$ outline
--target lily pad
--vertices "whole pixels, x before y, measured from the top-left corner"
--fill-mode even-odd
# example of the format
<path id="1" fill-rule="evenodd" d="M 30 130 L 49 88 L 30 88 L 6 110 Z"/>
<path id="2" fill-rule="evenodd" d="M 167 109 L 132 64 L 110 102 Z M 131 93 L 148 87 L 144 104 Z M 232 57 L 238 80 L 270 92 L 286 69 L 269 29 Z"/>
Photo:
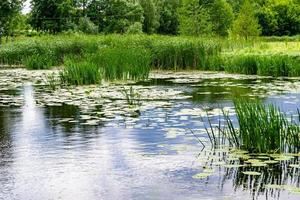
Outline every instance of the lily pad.
<path id="1" fill-rule="evenodd" d="M 243 174 L 247 175 L 258 176 L 262 174 L 259 172 L 250 171 L 246 171 L 241 173 L 243 173 Z"/>
<path id="2" fill-rule="evenodd" d="M 194 175 L 193 178 L 196 179 L 204 179 L 212 175 L 212 173 L 207 173 L 203 172 L 205 173 L 199 173 Z"/>

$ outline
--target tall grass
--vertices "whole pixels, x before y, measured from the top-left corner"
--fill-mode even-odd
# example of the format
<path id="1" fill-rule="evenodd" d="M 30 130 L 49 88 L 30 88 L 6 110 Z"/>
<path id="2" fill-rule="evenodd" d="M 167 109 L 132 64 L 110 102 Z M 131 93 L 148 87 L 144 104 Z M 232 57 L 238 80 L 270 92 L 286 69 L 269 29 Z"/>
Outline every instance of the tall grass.
<path id="1" fill-rule="evenodd" d="M 108 79 L 125 79 L 123 71 L 127 71 L 126 78 L 134 78 L 146 75 L 149 67 L 152 69 L 173 70 L 203 70 L 224 71 L 234 73 L 253 74 L 273 76 L 300 76 L 300 62 L 299 45 L 297 41 L 292 43 L 282 45 L 281 42 L 247 41 L 229 40 L 212 38 L 178 37 L 151 35 L 153 36 L 141 35 L 100 35 L 96 36 L 78 35 L 59 35 L 57 36 L 45 36 L 22 40 L 11 43 L 5 44 L 0 47 L 0 64 L 11 65 L 23 65 L 30 69 L 46 69 L 55 66 L 67 65 L 64 61 L 64 57 L 76 56 L 80 56 L 84 59 L 89 59 L 89 56 L 96 57 L 94 60 L 101 59 L 96 64 L 101 66 L 106 69 L 104 77 Z M 150 62 L 145 62 L 136 59 L 142 54 L 135 49 L 141 49 L 145 52 L 147 57 L 150 56 Z"/>
<path id="2" fill-rule="evenodd" d="M 220 65 L 219 61 L 220 59 L 221 47 L 218 43 L 211 40 L 184 39 L 183 39 L 160 40 L 153 41 L 151 48 L 152 56 L 152 68 L 165 69 L 177 70 L 184 69 L 203 69 L 201 70 L 213 69 L 217 70 Z"/>
<path id="3" fill-rule="evenodd" d="M 102 36 L 88 36 L 82 35 L 78 36 L 45 36 L 38 38 L 30 39 L 4 45 L 0 49 L 0 63 L 11 65 L 24 65 L 30 69 L 43 68 L 49 68 L 50 62 L 45 63 L 44 61 L 51 57 L 52 61 L 51 65 L 63 65 L 63 58 L 68 55 L 84 55 L 99 51 L 99 49 L 108 47 L 114 49 L 113 51 L 119 51 L 119 54 L 126 54 L 126 52 L 120 52 L 133 48 L 143 48 L 147 50 L 151 53 L 151 65 L 153 68 L 166 69 L 209 69 L 213 66 L 218 66 L 215 63 L 218 59 L 220 55 L 221 47 L 216 40 L 212 40 L 196 38 L 175 37 L 165 36 L 147 36 L 143 35 L 129 36 L 114 35 Z M 32 64 L 34 59 L 36 59 L 36 63 Z"/>
<path id="4" fill-rule="evenodd" d="M 44 69 L 63 64 L 64 57 L 68 55 L 80 55 L 86 52 L 92 52 L 98 49 L 98 44 L 93 38 L 89 38 L 77 36 L 68 37 L 66 36 L 44 36 L 39 38 L 35 38 L 19 41 L 20 42 L 9 43 L 0 47 L 0 63 L 8 65 L 23 65 L 29 69 Z"/>
<path id="5" fill-rule="evenodd" d="M 72 57 L 72 56 L 65 59 L 65 66 L 60 76 L 63 83 L 70 84 L 80 85 L 91 84 L 96 84 L 101 83 L 102 80 L 107 80 L 111 81 L 118 80 L 139 80 L 148 78 L 150 70 L 151 55 L 147 50 L 140 48 L 131 48 L 127 49 L 113 48 L 104 48 L 100 50 L 91 54 L 87 54 L 83 56 Z"/>
<path id="6" fill-rule="evenodd" d="M 274 77 L 283 76 L 300 76 L 300 56 L 278 55 L 235 55 L 237 56 L 232 56 L 225 59 L 225 71 L 233 73 L 239 73 L 255 75 L 276 76 Z"/>
<path id="7" fill-rule="evenodd" d="M 62 83 L 66 84 L 79 85 L 100 84 L 102 79 L 102 69 L 97 66 L 91 59 L 82 60 L 82 61 L 77 58 L 66 58 L 64 70 L 60 73 L 60 78 L 62 82 Z"/>
<path id="8" fill-rule="evenodd" d="M 99 68 L 103 69 L 103 78 L 107 80 L 136 80 L 149 78 L 148 77 L 150 71 L 151 55 L 149 51 L 143 48 L 137 48 L 133 47 L 131 48 L 103 48 L 97 53 L 91 56 L 91 58 L 95 64 L 99 66 Z"/>
<path id="9" fill-rule="evenodd" d="M 258 101 L 239 100 L 235 102 L 235 108 L 237 116 L 237 125 L 234 120 L 234 119 L 230 117 L 224 111 L 225 126 L 226 128 L 221 130 L 221 125 L 218 127 L 233 146 L 252 152 L 259 153 L 267 153 L 276 152 L 280 153 L 289 152 L 298 152 L 300 148 L 300 130 L 299 121 L 295 122 L 294 120 L 289 121 L 286 115 L 282 113 L 279 109 L 273 105 L 265 105 Z"/>

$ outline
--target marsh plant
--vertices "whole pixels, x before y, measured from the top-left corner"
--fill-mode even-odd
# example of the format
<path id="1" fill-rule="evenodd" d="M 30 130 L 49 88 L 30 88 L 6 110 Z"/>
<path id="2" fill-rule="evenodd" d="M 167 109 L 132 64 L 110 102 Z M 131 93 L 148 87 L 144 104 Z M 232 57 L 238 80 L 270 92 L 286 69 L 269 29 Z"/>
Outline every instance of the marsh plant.
<path id="1" fill-rule="evenodd" d="M 217 145 L 222 144 L 223 138 L 226 138 L 231 146 L 251 152 L 260 153 L 297 153 L 300 148 L 300 132 L 299 119 L 300 115 L 298 111 L 299 118 L 294 120 L 291 116 L 291 120 L 274 105 L 264 105 L 261 101 L 237 100 L 234 102 L 236 113 L 236 119 L 228 115 L 229 114 L 223 110 L 223 123 L 220 119 L 217 126 L 212 125 L 211 121 L 208 121 L 209 125 L 207 132 L 212 139 L 212 144 Z"/>
<path id="2" fill-rule="evenodd" d="M 122 92 L 123 95 L 126 100 L 127 104 L 132 107 L 136 107 L 141 105 L 140 98 L 141 100 L 141 95 L 136 91 L 134 90 L 132 86 L 129 89 L 123 88 L 121 92 Z"/>
<path id="3" fill-rule="evenodd" d="M 52 74 L 47 75 L 46 80 L 46 85 L 49 89 L 55 91 L 53 90 L 57 90 L 55 89 L 60 86 L 60 80 L 55 73 L 50 73 Z"/>
<path id="4" fill-rule="evenodd" d="M 87 54 L 83 56 L 70 56 L 65 58 L 65 66 L 61 74 L 61 78 L 64 83 L 76 85 L 99 84 L 103 80 L 107 81 L 124 80 L 139 80 L 148 78 L 150 70 L 150 62 L 151 57 L 149 51 L 141 48 L 132 48 L 127 50 L 118 48 L 103 48 L 95 52 Z"/>
<path id="5" fill-rule="evenodd" d="M 231 56 L 224 58 L 225 62 L 225 71 L 233 73 L 239 73 L 253 75 L 261 75 L 278 77 L 281 76 L 300 76 L 300 60 L 298 56 L 280 55 L 250 55 L 244 54 L 242 55 L 237 55 Z"/>
<path id="6" fill-rule="evenodd" d="M 80 58 L 76 57 L 70 57 L 65 59 L 65 66 L 63 70 L 60 74 L 60 78 L 62 83 L 66 84 L 77 85 L 79 85 L 100 84 L 102 79 L 102 69 L 97 66 L 92 60 L 88 59 L 84 60 L 80 60 Z"/>

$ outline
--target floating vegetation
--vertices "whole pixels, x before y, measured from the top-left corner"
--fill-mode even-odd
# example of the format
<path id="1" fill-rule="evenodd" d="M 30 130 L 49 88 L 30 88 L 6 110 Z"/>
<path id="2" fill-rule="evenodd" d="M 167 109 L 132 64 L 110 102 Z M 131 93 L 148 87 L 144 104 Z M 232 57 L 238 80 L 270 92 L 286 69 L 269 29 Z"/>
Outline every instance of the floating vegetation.
<path id="1" fill-rule="evenodd" d="M 204 173 L 199 173 L 192 176 L 194 179 L 203 179 L 207 178 L 213 174 L 208 172 L 202 172 Z"/>
<path id="2" fill-rule="evenodd" d="M 248 175 L 254 176 L 258 176 L 262 174 L 260 172 L 250 171 L 246 171 L 244 172 L 243 173 L 243 174 Z"/>
<path id="3" fill-rule="evenodd" d="M 287 185 L 282 185 L 272 184 L 268 184 L 267 183 L 266 188 L 270 189 L 285 190 L 286 190 L 292 193 L 299 194 L 300 194 L 300 188 L 295 186 Z"/>

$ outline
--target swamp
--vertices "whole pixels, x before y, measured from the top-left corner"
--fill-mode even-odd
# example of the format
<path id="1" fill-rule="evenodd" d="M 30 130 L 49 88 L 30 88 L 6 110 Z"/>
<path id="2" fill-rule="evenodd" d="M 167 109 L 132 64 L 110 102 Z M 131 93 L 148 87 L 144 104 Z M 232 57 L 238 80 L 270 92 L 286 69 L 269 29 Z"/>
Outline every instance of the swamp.
<path id="1" fill-rule="evenodd" d="M 300 200 L 300 2 L 295 0 L 70 0 L 3 0 L 0 4 L 0 200 L 146 200 Z"/>

